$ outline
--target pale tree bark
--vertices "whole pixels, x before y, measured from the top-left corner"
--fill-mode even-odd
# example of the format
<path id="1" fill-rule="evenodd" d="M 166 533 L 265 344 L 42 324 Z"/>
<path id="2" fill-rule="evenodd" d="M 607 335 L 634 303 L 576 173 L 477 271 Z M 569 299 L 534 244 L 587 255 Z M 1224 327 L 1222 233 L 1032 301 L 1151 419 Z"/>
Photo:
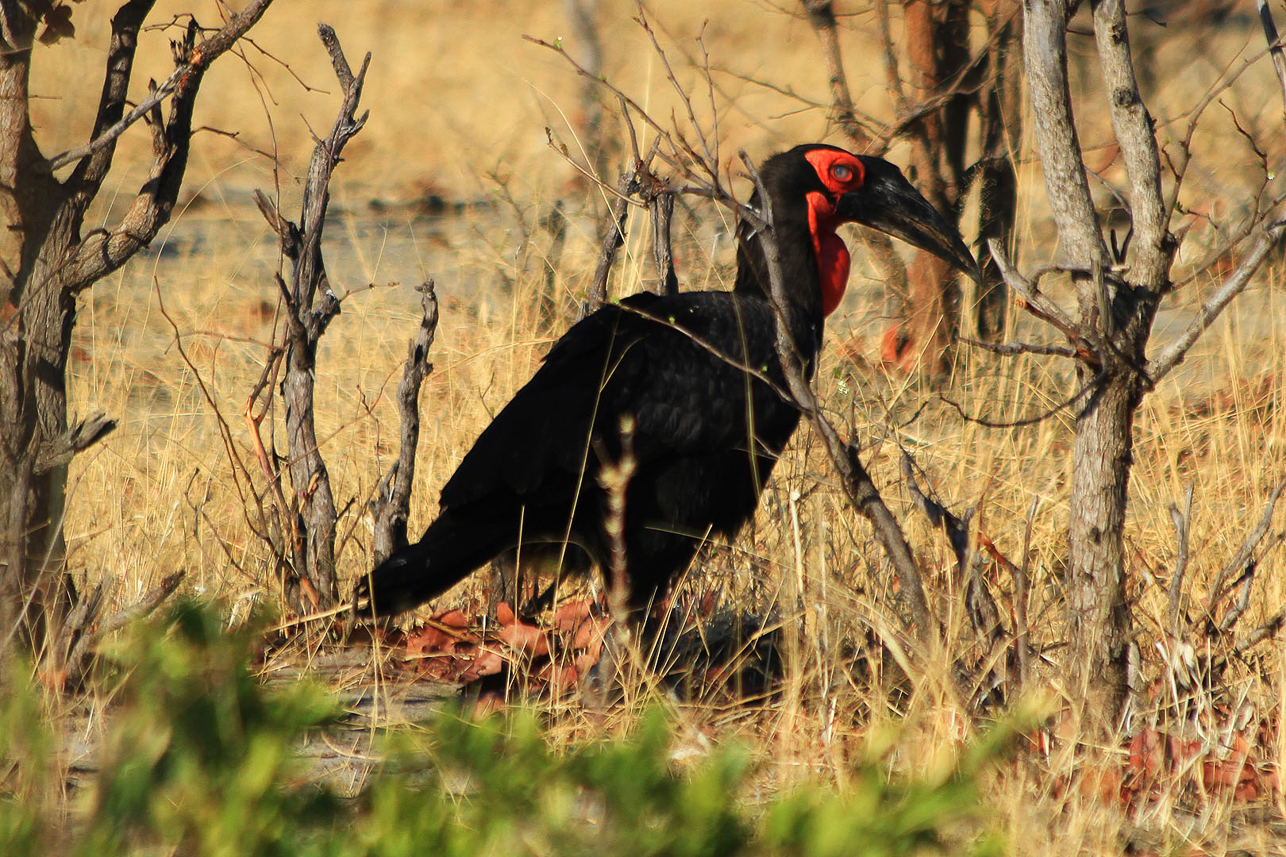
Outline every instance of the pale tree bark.
<path id="1" fill-rule="evenodd" d="M 68 463 L 73 455 L 105 436 L 115 424 L 102 416 L 72 422 L 67 413 L 66 368 L 78 294 L 122 265 L 151 240 L 170 216 L 186 170 L 195 101 L 207 68 L 257 22 L 272 0 L 254 0 L 214 33 L 204 37 L 193 21 L 173 44 L 176 71 L 132 111 L 125 113 L 139 30 L 153 6 L 152 0 L 128 0 L 115 12 L 94 128 L 86 145 L 49 159 L 35 140 L 28 110 L 32 47 L 38 33 L 47 40 L 53 30 L 38 4 L 0 0 L 0 221 L 0 433 L 0 498 L 4 526 L 0 538 L 0 653 L 14 643 L 58 663 L 66 657 L 66 619 L 77 596 L 66 569 L 62 530 Z M 82 235 L 84 217 L 110 171 L 119 133 L 142 117 L 150 123 L 154 154 L 147 177 L 122 219 L 117 224 Z M 54 170 L 74 164 L 70 174 L 59 180 Z"/>
<path id="2" fill-rule="evenodd" d="M 1132 227 L 1129 249 L 1109 252 L 1090 196 L 1067 77 L 1066 25 L 1076 4 L 1060 0 L 1026 0 L 1024 49 L 1032 120 L 1051 207 L 1058 230 L 1062 267 L 1072 273 L 1078 307 L 1074 319 L 1016 274 L 995 241 L 991 253 L 1015 291 L 1025 295 L 1025 307 L 1067 335 L 1078 358 L 1078 382 L 1087 393 L 1076 415 L 1070 502 L 1069 553 L 1065 577 L 1067 645 L 1063 659 L 1069 697 L 1090 719 L 1109 729 L 1120 722 L 1129 692 L 1129 662 L 1134 629 L 1126 592 L 1125 530 L 1135 415 L 1145 395 L 1182 356 L 1214 317 L 1244 285 L 1285 227 L 1265 215 L 1258 225 L 1261 237 L 1223 289 L 1184 336 L 1149 364 L 1147 349 L 1159 303 L 1173 288 L 1170 271 L 1177 243 L 1169 230 L 1176 203 L 1163 197 L 1160 161 L 1152 120 L 1140 95 L 1132 62 L 1123 0 L 1098 0 L 1092 3 L 1094 29 L 1109 114 L 1125 162 Z M 1186 141 L 1178 161 L 1187 165 Z"/>
<path id="3" fill-rule="evenodd" d="M 285 373 L 281 383 L 285 414 L 289 471 L 297 508 L 282 511 L 290 524 L 290 563 L 282 569 L 284 595 L 291 608 L 301 612 L 329 608 L 338 601 L 335 555 L 336 509 L 328 470 L 320 450 L 315 425 L 316 354 L 321 337 L 342 306 L 330 286 L 322 253 L 322 238 L 329 199 L 329 182 L 346 143 L 362 129 L 368 114 L 356 115 L 370 59 L 369 52 L 355 75 L 350 68 L 332 27 L 319 23 L 319 35 L 328 52 L 344 96 L 331 132 L 315 145 L 306 181 L 298 226 L 287 219 L 262 192 L 255 197 L 261 211 L 281 240 L 283 254 L 293 262 L 290 284 L 278 277 L 286 318 L 285 341 Z"/>
<path id="4" fill-rule="evenodd" d="M 422 383 L 434 368 L 427 358 L 435 336 L 438 319 L 438 305 L 434 289 L 434 282 L 430 279 L 419 287 L 422 311 L 420 329 L 410 345 L 402 379 L 399 385 L 397 398 L 400 420 L 399 456 L 381 482 L 369 507 L 375 520 L 372 544 L 373 567 L 377 566 L 396 551 L 406 547 L 410 499 L 415 473 L 415 459 L 419 437 L 419 394 Z"/>

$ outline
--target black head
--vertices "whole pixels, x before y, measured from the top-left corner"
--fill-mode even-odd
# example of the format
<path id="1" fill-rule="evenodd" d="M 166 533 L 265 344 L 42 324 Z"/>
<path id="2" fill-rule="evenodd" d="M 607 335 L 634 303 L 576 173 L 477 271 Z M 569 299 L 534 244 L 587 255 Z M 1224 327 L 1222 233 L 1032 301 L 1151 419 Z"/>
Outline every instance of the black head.
<path id="1" fill-rule="evenodd" d="M 760 174 L 774 201 L 774 217 L 778 217 L 778 201 L 808 200 L 811 194 L 820 194 L 820 199 L 812 197 L 813 218 L 826 220 L 825 227 L 831 229 L 840 223 L 852 222 L 876 229 L 936 255 L 975 280 L 981 281 L 981 275 L 976 261 L 954 227 L 911 185 L 896 166 L 880 158 L 855 155 L 841 148 L 824 144 L 805 144 L 774 156 L 764 163 Z"/>
<path id="2" fill-rule="evenodd" d="M 837 146 L 807 143 L 766 159 L 759 168 L 759 176 L 772 202 L 772 214 L 783 271 L 790 274 L 790 302 L 815 324 L 836 309 L 842 300 L 849 274 L 849 253 L 835 230 L 842 223 L 859 223 L 894 236 L 933 253 L 980 282 L 978 265 L 954 228 L 910 184 L 895 166 L 879 158 L 855 155 Z M 766 260 L 755 228 L 744 220 L 739 228 L 737 291 L 767 292 L 769 279 Z M 759 207 L 758 189 L 750 200 L 751 207 Z"/>

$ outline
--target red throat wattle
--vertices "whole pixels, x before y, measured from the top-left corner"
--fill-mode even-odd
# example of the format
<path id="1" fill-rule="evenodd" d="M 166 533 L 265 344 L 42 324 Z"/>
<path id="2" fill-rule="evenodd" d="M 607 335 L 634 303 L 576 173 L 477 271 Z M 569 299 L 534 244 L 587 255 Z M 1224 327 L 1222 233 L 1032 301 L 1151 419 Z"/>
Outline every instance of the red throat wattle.
<path id="1" fill-rule="evenodd" d="M 835 232 L 837 224 L 834 204 L 824 193 L 814 191 L 807 194 L 810 230 L 817 262 L 822 294 L 823 312 L 828 316 L 837 309 L 845 293 L 850 270 L 850 255 L 843 241 Z"/>
<path id="2" fill-rule="evenodd" d="M 856 156 L 842 150 L 829 148 L 818 148 L 806 153 L 805 157 L 816 171 L 818 177 L 829 193 L 817 191 L 807 193 L 810 230 L 820 278 L 824 314 L 829 315 L 837 309 L 845 293 L 850 267 L 850 257 L 845 244 L 834 232 L 840 221 L 836 214 L 836 201 L 842 194 L 856 190 L 862 186 L 865 176 L 864 166 Z"/>

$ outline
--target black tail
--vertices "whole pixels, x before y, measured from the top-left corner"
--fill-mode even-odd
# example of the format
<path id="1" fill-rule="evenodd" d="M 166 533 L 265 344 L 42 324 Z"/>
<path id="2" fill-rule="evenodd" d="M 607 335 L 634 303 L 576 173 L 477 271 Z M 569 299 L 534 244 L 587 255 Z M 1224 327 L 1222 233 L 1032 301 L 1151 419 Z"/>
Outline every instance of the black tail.
<path id="1" fill-rule="evenodd" d="M 478 567 L 511 546 L 498 536 L 496 522 L 461 522 L 447 512 L 434 521 L 419 542 L 394 553 L 357 585 L 357 599 L 370 598 L 363 612 L 367 615 L 392 616 L 409 610 L 444 593 Z"/>

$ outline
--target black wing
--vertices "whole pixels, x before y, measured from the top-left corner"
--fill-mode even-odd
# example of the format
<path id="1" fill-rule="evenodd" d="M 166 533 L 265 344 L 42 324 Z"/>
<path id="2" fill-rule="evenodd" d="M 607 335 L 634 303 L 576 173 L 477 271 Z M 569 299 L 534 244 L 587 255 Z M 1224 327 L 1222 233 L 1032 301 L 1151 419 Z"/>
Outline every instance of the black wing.
<path id="1" fill-rule="evenodd" d="M 771 415 L 783 406 L 776 395 L 728 360 L 779 376 L 771 339 L 771 314 L 763 300 L 720 292 L 697 292 L 668 297 L 643 294 L 603 308 L 575 325 L 555 344 L 539 370 L 487 427 L 441 492 L 442 509 L 458 509 L 476 504 L 547 504 L 565 502 L 599 464 L 593 440 L 606 441 L 613 456 L 621 416 L 631 413 L 636 423 L 632 452 L 641 468 L 666 456 L 692 456 L 751 448 L 751 427 L 760 440 L 754 446 L 780 450 L 794 425 L 793 413 L 784 434 L 779 427 L 757 424 L 754 415 L 766 409 Z M 752 395 L 753 409 L 747 409 L 747 394 Z"/>

